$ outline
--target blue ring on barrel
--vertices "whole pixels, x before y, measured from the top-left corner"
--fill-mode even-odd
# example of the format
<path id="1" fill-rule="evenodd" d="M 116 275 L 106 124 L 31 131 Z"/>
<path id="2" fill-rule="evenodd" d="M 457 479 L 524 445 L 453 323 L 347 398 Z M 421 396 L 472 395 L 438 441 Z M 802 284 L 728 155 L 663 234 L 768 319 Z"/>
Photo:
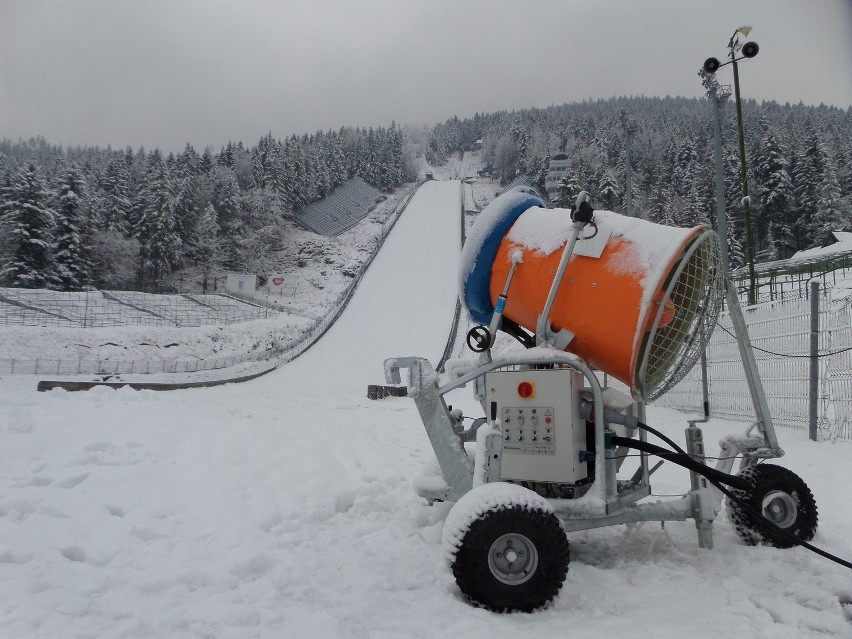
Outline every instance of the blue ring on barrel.
<path id="1" fill-rule="evenodd" d="M 520 187 L 511 190 L 498 197 L 482 211 L 474 226 L 474 230 L 478 227 L 485 230 L 480 234 L 472 233 L 465 244 L 460 262 L 464 265 L 473 264 L 468 273 L 461 273 L 462 300 L 473 320 L 482 324 L 489 324 L 495 310 L 490 297 L 490 285 L 492 266 L 502 240 L 516 220 L 531 207 L 545 207 L 544 201 L 532 194 L 532 189 Z"/>

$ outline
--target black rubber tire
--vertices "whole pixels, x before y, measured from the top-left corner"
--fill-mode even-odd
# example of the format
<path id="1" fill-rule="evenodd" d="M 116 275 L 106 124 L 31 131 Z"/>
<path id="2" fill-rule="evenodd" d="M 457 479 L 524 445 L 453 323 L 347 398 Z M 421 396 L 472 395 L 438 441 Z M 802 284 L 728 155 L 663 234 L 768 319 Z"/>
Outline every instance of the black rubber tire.
<path id="1" fill-rule="evenodd" d="M 747 545 L 771 545 L 777 548 L 789 548 L 796 545 L 795 541 L 779 533 L 767 520 L 772 521 L 781 529 L 802 541 L 810 541 L 815 536 L 818 520 L 817 507 L 812 493 L 803 480 L 790 470 L 776 465 L 764 463 L 749 467 L 737 474 L 751 484 L 750 490 L 732 489 L 733 493 L 750 508 L 729 498 L 726 503 L 729 517 L 741 541 Z M 766 518 L 758 516 L 758 512 L 763 513 Z"/>
<path id="2" fill-rule="evenodd" d="M 473 522 L 463 536 L 452 566 L 453 574 L 462 593 L 477 604 L 496 612 L 531 612 L 545 605 L 558 594 L 567 574 L 569 559 L 569 542 L 556 516 L 552 512 L 513 506 L 489 511 Z M 499 568 L 491 569 L 488 555 L 506 536 L 521 538 L 530 544 L 537 558 L 529 573 L 517 574 L 518 583 L 507 583 L 499 578 Z"/>

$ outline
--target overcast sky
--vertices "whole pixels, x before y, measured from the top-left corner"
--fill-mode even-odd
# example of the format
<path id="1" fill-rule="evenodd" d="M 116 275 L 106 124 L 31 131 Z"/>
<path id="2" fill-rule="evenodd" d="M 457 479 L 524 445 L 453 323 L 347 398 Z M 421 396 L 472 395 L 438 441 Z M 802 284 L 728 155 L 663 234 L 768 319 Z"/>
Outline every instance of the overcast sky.
<path id="1" fill-rule="evenodd" d="M 185 143 L 217 149 L 231 139 L 253 144 L 268 131 L 277 137 L 349 126 L 385 126 L 391 123 L 433 124 L 451 117 L 625 95 L 702 97 L 697 71 L 707 56 L 724 57 L 730 36 L 741 24 L 755 27 L 749 38 L 760 43 L 759 56 L 739 65 L 743 98 L 852 106 L 852 0 L 334 0 L 0 0 L 0 139 L 42 135 L 52 143 L 182 150 Z M 729 66 L 718 72 L 722 84 L 733 82 Z"/>

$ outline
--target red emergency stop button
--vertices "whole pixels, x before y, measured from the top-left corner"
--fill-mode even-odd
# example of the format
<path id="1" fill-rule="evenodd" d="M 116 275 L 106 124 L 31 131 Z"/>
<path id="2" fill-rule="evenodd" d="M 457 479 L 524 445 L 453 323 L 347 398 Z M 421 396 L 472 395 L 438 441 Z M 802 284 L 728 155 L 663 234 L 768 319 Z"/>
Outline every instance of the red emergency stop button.
<path id="1" fill-rule="evenodd" d="M 523 382 L 519 383 L 517 390 L 519 396 L 524 399 L 533 398 L 535 390 L 533 383 L 528 381 Z"/>

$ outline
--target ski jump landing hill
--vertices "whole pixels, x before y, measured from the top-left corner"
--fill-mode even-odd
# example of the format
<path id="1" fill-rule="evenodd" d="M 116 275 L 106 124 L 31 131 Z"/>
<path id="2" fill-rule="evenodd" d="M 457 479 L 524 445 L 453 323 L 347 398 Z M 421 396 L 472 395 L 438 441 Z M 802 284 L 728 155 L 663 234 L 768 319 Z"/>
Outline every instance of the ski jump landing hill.
<path id="1" fill-rule="evenodd" d="M 419 188 L 368 270 L 344 313 L 322 338 L 302 356 L 254 383 L 279 385 L 285 380 L 287 391 L 315 389 L 318 383 L 328 392 L 365 394 L 367 385 L 383 382 L 383 360 L 391 356 L 420 354 L 437 363 L 445 346 L 454 315 L 457 297 L 456 283 L 460 252 L 460 181 L 427 181 Z"/>

